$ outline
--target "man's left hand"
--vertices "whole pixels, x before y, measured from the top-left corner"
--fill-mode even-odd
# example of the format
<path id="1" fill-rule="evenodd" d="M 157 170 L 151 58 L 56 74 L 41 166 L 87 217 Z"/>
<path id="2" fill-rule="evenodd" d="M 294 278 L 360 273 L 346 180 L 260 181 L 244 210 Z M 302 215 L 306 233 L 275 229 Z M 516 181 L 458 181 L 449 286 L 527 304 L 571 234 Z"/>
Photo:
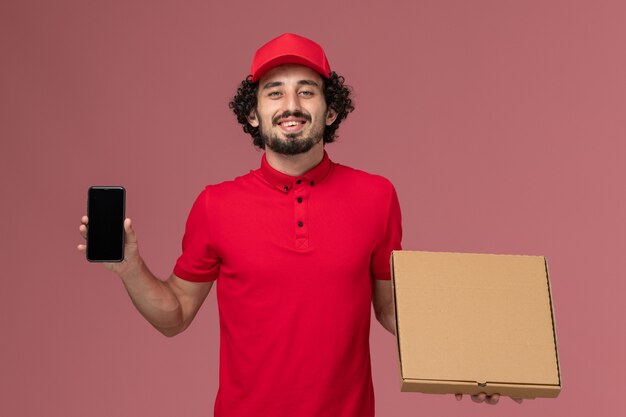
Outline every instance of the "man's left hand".
<path id="1" fill-rule="evenodd" d="M 477 395 L 471 395 L 472 402 L 481 403 L 485 403 L 493 405 L 497 404 L 500 398 L 499 394 L 488 395 L 484 392 Z M 461 401 L 463 397 L 463 394 L 455 394 L 456 400 Z M 511 398 L 516 402 L 522 404 L 522 399 Z"/>

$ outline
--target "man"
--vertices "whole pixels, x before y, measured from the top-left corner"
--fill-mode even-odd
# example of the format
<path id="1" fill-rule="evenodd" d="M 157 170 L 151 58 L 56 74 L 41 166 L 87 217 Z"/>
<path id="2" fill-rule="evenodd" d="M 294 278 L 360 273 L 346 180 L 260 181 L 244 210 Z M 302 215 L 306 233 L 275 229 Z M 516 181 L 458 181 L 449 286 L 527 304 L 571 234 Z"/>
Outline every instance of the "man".
<path id="1" fill-rule="evenodd" d="M 230 106 L 256 146 L 265 149 L 260 169 L 224 183 L 207 186 L 192 205 L 183 240 L 183 251 L 168 281 L 161 282 L 149 270 L 138 252 L 137 239 L 129 218 L 125 220 L 126 242 L 124 262 L 106 265 L 120 276 L 136 307 L 153 326 L 168 337 L 187 329 L 216 280 L 220 320 L 220 383 L 215 405 L 215 416 L 364 417 L 375 415 L 369 348 L 370 302 L 381 325 L 395 335 L 395 321 L 390 282 L 390 251 L 401 248 L 401 226 L 400 209 L 395 190 L 388 180 L 332 162 L 323 147 L 334 140 L 339 123 L 354 109 L 344 79 L 331 70 L 322 48 L 311 40 L 286 33 L 262 46 L 255 54 L 250 76 L 242 82 Z M 88 218 L 82 218 L 81 235 L 86 236 Z"/>

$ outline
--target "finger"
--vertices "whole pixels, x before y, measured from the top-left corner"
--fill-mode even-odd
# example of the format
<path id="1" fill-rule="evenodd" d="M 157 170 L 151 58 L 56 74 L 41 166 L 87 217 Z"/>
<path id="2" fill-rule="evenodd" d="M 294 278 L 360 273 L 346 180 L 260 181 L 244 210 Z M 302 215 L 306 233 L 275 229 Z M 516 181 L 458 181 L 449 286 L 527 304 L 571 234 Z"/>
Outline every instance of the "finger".
<path id="1" fill-rule="evenodd" d="M 521 404 L 523 401 L 523 399 L 519 398 L 513 398 L 511 399 L 519 404 Z"/>
<path id="2" fill-rule="evenodd" d="M 86 250 L 86 245 L 82 244 L 79 244 L 77 247 L 77 249 L 81 252 L 85 252 Z"/>
<path id="3" fill-rule="evenodd" d="M 85 224 L 81 224 L 79 227 L 79 231 L 81 235 L 85 240 L 87 236 L 87 226 Z"/>
<path id="4" fill-rule="evenodd" d="M 472 395 L 472 400 L 477 403 L 481 403 L 485 401 L 486 397 L 486 393 L 482 392 L 477 395 Z"/>
<path id="5" fill-rule="evenodd" d="M 124 221 L 125 237 L 126 243 L 137 243 L 137 239 L 136 234 L 132 225 L 132 222 L 130 218 L 126 218 Z"/>
<path id="6" fill-rule="evenodd" d="M 87 225 L 88 223 L 88 216 L 85 215 L 81 217 L 81 223 Z"/>
<path id="7" fill-rule="evenodd" d="M 463 397 L 463 394 L 458 393 L 454 395 L 456 396 L 455 397 L 457 401 L 461 401 Z"/>
<path id="8" fill-rule="evenodd" d="M 500 395 L 496 393 L 491 395 L 486 398 L 487 403 L 494 405 L 498 403 L 499 401 Z"/>

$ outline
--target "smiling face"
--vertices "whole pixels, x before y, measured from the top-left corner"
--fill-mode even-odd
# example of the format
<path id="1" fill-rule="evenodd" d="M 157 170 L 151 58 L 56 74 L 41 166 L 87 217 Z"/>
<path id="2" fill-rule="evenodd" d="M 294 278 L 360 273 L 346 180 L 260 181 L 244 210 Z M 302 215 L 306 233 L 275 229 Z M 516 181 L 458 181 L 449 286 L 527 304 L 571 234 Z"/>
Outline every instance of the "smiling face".
<path id="1" fill-rule="evenodd" d="M 322 140 L 325 127 L 333 123 L 337 115 L 335 111 L 327 107 L 323 91 L 323 79 L 318 73 L 307 67 L 299 65 L 288 64 L 276 67 L 269 71 L 260 79 L 257 97 L 257 108 L 248 116 L 248 122 L 254 127 L 258 127 L 262 138 L 266 146 L 274 152 L 287 155 L 294 155 L 307 152 Z"/>

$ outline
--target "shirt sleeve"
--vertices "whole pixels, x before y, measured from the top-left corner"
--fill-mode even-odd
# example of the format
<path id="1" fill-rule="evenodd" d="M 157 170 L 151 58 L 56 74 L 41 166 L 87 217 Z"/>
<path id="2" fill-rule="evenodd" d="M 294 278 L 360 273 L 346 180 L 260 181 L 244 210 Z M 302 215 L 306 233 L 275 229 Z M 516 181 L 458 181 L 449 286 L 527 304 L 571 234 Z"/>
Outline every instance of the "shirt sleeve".
<path id="1" fill-rule="evenodd" d="M 371 262 L 371 271 L 372 275 L 375 279 L 386 280 L 390 280 L 391 276 L 390 257 L 393 250 L 401 250 L 402 231 L 400 206 L 395 188 L 390 183 L 391 191 L 387 204 L 385 228 L 381 234 L 381 238 L 372 255 Z"/>
<path id="2" fill-rule="evenodd" d="M 174 274 L 179 277 L 186 280 L 196 282 L 207 282 L 216 280 L 219 273 L 219 269 L 220 259 L 211 243 L 209 219 L 209 212 L 207 208 L 208 191 L 204 189 L 197 198 L 192 207 L 186 223 L 185 232 L 182 243 L 182 254 L 178 259 L 174 268 Z"/>

